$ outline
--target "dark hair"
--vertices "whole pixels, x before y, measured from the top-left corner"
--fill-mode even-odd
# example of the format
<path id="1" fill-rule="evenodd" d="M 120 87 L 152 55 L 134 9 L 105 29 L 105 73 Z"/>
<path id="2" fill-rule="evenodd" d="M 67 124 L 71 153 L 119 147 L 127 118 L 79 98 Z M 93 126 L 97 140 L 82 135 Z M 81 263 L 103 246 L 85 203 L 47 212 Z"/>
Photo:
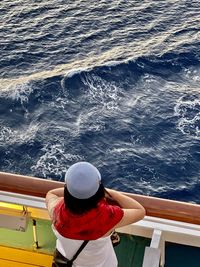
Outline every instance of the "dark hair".
<path id="1" fill-rule="evenodd" d="M 70 212 L 74 213 L 75 214 L 82 214 L 94 208 L 96 208 L 99 201 L 105 197 L 105 189 L 102 183 L 101 183 L 98 190 L 95 195 L 87 199 L 79 199 L 72 196 L 69 192 L 66 185 L 64 187 L 64 199 L 65 207 L 70 210 Z"/>

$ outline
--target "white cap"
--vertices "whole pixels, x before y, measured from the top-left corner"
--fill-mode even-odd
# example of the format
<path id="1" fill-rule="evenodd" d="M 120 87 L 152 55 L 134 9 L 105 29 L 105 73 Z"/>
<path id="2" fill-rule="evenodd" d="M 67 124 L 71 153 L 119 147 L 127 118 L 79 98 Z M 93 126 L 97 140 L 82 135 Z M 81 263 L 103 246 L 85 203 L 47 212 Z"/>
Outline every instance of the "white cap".
<path id="1" fill-rule="evenodd" d="M 87 199 L 93 196 L 98 191 L 101 179 L 101 175 L 97 168 L 91 164 L 87 162 L 78 162 L 69 167 L 65 175 L 65 182 L 67 186 L 67 188 L 70 194 L 76 198 L 81 199 Z"/>

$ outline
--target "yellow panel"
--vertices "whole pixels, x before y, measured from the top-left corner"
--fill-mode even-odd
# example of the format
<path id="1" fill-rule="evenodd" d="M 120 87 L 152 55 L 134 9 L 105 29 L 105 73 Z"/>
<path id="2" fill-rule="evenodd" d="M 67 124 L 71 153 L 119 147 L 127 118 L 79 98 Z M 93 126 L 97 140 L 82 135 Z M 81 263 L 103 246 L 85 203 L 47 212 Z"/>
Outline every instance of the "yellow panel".
<path id="1" fill-rule="evenodd" d="M 26 207 L 29 213 L 30 211 L 31 213 L 31 217 L 36 218 L 45 219 L 50 220 L 50 219 L 47 209 L 36 208 L 28 207 L 26 205 Z M 0 209 L 4 209 L 9 210 L 7 209 L 14 210 L 18 210 L 23 211 L 23 207 L 22 205 L 12 204 L 4 202 L 1 202 L 0 200 Z"/>
<path id="2" fill-rule="evenodd" d="M 24 264 L 19 262 L 13 261 L 9 261 L 0 259 L 0 266 L 3 267 L 38 267 L 38 265 L 34 265 Z"/>
<path id="3" fill-rule="evenodd" d="M 35 208 L 28 207 L 28 211 L 31 212 L 31 217 L 34 218 L 38 218 L 50 220 L 50 219 L 47 209 L 43 209 Z"/>
<path id="4" fill-rule="evenodd" d="M 23 210 L 23 206 L 21 205 L 7 203 L 3 202 L 0 202 L 0 207 L 4 207 L 14 209 Z"/>
<path id="5" fill-rule="evenodd" d="M 35 208 L 30 207 L 26 207 L 28 210 L 28 212 L 31 212 L 31 217 L 37 218 L 46 219 L 50 220 L 49 215 L 47 209 Z M 2 202 L 0 202 L 0 208 L 7 208 L 12 209 L 19 210 L 23 211 L 23 206 L 21 205 L 13 204 Z"/>
<path id="6" fill-rule="evenodd" d="M 34 252 L 18 249 L 11 248 L 7 247 L 0 246 L 0 263 L 3 261 L 5 261 L 5 266 L 2 264 L 0 264 L 0 266 L 5 267 L 11 267 L 15 266 L 16 267 L 20 266 L 21 267 L 34 266 L 51 267 L 52 261 L 52 256 L 50 255 Z M 10 265 L 9 263 L 10 260 Z M 13 263 L 14 261 L 14 265 Z"/>

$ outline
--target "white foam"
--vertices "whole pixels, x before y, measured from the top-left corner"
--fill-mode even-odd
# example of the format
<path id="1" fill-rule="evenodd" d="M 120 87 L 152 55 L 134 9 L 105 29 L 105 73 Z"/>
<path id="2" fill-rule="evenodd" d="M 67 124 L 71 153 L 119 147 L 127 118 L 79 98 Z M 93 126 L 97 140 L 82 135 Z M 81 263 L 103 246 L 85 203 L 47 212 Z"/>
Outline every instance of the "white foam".
<path id="1" fill-rule="evenodd" d="M 29 97 L 33 90 L 33 89 L 30 83 L 26 82 L 28 83 L 19 84 L 15 84 L 13 87 L 13 85 L 9 86 L 3 90 L 0 90 L 0 95 L 6 98 L 11 98 L 9 99 L 20 101 L 23 106 L 24 103 L 28 103 Z"/>
<path id="2" fill-rule="evenodd" d="M 200 96 L 196 95 L 195 98 L 193 95 L 191 100 L 189 99 L 184 100 L 184 97 L 179 98 L 174 108 L 174 113 L 178 118 L 177 127 L 182 133 L 200 140 Z"/>
<path id="3" fill-rule="evenodd" d="M 88 71 L 92 70 L 92 67 L 87 67 L 89 68 L 81 67 L 83 68 L 79 68 L 73 69 L 67 72 L 67 73 L 61 82 L 62 84 L 66 78 L 70 78 L 77 74 L 79 74 L 84 71 Z"/>
<path id="4" fill-rule="evenodd" d="M 65 114 L 67 113 L 67 109 L 66 108 L 69 104 L 69 100 L 67 98 L 57 97 L 55 100 L 50 102 L 49 105 L 52 107 L 54 107 L 58 109 L 60 108 L 64 110 L 63 111 L 65 112 Z"/>
<path id="5" fill-rule="evenodd" d="M 6 145 L 21 144 L 31 141 L 29 140 L 34 140 L 36 134 L 39 128 L 39 124 L 36 124 L 32 123 L 28 126 L 25 127 L 27 128 L 22 128 L 13 130 L 12 128 L 1 125 L 0 128 L 0 144 L 2 143 L 3 145 L 8 144 Z"/>
<path id="6" fill-rule="evenodd" d="M 188 83 L 193 83 L 193 85 L 197 85 L 199 88 L 200 74 L 200 69 L 195 67 L 196 68 L 192 67 L 188 68 L 190 69 L 185 69 L 185 70 L 184 74 L 186 78 Z"/>
<path id="7" fill-rule="evenodd" d="M 79 114 L 74 124 L 76 127 L 76 133 L 79 134 L 80 132 L 89 131 L 95 132 L 102 131 L 105 129 L 105 123 L 99 115 L 99 111 L 100 112 L 98 108 L 92 108 L 92 109 L 87 111 L 87 112 L 84 111 Z"/>
<path id="8" fill-rule="evenodd" d="M 132 109 L 134 107 L 139 103 L 140 103 L 142 99 L 143 102 L 143 97 L 146 95 L 142 94 L 139 94 L 135 95 L 137 94 L 133 94 L 126 97 L 128 98 L 126 102 L 126 107 L 128 107 Z"/>
<path id="9" fill-rule="evenodd" d="M 65 162 L 71 161 L 69 162 L 74 162 L 82 159 L 79 155 L 67 153 L 64 148 L 62 144 L 56 144 L 52 145 L 50 144 L 46 144 L 42 150 L 43 154 L 38 160 L 36 164 L 31 167 L 31 170 L 35 173 L 41 173 L 42 176 L 46 178 L 51 177 L 51 175 L 55 175 L 61 179 L 66 171 L 68 167 Z"/>
<path id="10" fill-rule="evenodd" d="M 119 94 L 121 90 L 114 82 L 108 82 L 98 76 L 93 74 L 94 75 L 85 75 L 85 76 L 82 80 L 83 83 L 89 88 L 88 95 L 89 101 L 94 102 L 100 106 L 104 109 L 112 111 L 120 109 L 119 108 L 119 103 L 121 99 L 120 95 Z"/>
<path id="11" fill-rule="evenodd" d="M 13 135 L 13 133 L 11 129 L 12 128 L 6 127 L 1 125 L 0 128 L 0 145 L 2 142 L 2 145 L 6 145 L 4 144 L 10 141 L 8 140 L 11 140 Z"/>
<path id="12" fill-rule="evenodd" d="M 151 177 L 148 181 L 146 178 L 141 177 L 138 181 L 135 181 L 134 191 L 135 189 L 137 193 L 149 195 L 155 194 L 156 195 L 159 193 L 175 192 L 185 190 L 189 191 L 193 191 L 195 186 L 198 184 L 199 177 L 190 177 L 190 181 L 182 181 L 184 180 L 179 181 L 177 180 L 173 182 L 168 182 L 164 184 L 162 180 L 157 178 L 158 179 L 154 179 L 153 177 L 153 183 Z M 130 185 L 129 188 L 130 188 L 129 191 L 131 190 Z"/>

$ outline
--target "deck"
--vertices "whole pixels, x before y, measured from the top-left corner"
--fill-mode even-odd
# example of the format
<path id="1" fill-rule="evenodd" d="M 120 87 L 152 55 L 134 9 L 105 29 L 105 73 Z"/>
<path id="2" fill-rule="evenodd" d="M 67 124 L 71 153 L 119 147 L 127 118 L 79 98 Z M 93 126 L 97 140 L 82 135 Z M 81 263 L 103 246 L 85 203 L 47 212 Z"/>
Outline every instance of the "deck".
<path id="1" fill-rule="evenodd" d="M 37 249 L 34 244 L 32 224 L 32 220 L 29 221 L 28 227 L 26 232 L 22 232 L 0 228 L 0 267 L 9 267 L 13 266 L 18 267 L 51 267 L 52 256 L 55 246 L 55 238 L 51 228 L 51 224 L 49 220 L 37 219 L 37 231 L 39 248 Z M 120 244 L 115 249 L 120 267 L 142 267 L 145 246 L 150 246 L 150 239 L 142 237 L 125 234 L 120 233 L 121 240 Z M 192 247 L 167 243 L 166 246 L 166 256 L 165 267 L 199 267 L 200 257 L 200 249 Z"/>
<path id="2" fill-rule="evenodd" d="M 0 266 L 5 267 L 12 266 L 13 263 L 15 267 L 21 266 L 22 267 L 28 267 L 41 266 L 50 267 L 51 265 L 52 256 L 55 246 L 55 238 L 53 233 L 51 229 L 51 224 L 49 220 L 37 219 L 37 229 L 39 249 L 36 249 L 34 242 L 32 224 L 32 220 L 30 220 L 28 227 L 26 232 L 22 232 L 0 228 Z M 145 238 L 141 237 L 124 234 L 120 234 L 121 240 L 120 244 L 115 248 L 119 263 L 119 267 L 128 267 L 130 266 L 141 267 L 142 265 L 143 258 L 145 246 L 150 245 L 150 239 Z"/>
<path id="3" fill-rule="evenodd" d="M 137 195 L 125 193 L 129 196 L 137 200 L 145 207 L 147 214 L 143 220 L 131 225 L 118 229 L 121 236 L 121 244 L 115 248 L 119 263 L 119 267 L 153 267 L 152 260 L 155 264 L 154 267 L 159 267 L 159 260 L 166 267 L 199 267 L 200 257 L 200 205 Z M 39 178 L 23 176 L 5 173 L 0 173 L 0 213 L 1 217 L 0 224 L 2 228 L 0 228 L 0 267 L 37 267 L 50 267 L 55 246 L 55 238 L 52 232 L 50 223 L 44 200 L 45 194 L 51 189 L 63 186 L 63 183 Z M 36 220 L 37 224 L 38 241 L 39 247 L 34 244 L 34 236 L 33 232 L 32 219 Z M 26 232 L 19 232 L 15 230 L 7 230 L 4 228 L 15 229 L 25 229 L 28 221 L 28 226 Z M 13 187 L 17 178 L 18 181 L 17 186 Z M 144 264 L 143 262 L 144 250 L 145 251 Z"/>

